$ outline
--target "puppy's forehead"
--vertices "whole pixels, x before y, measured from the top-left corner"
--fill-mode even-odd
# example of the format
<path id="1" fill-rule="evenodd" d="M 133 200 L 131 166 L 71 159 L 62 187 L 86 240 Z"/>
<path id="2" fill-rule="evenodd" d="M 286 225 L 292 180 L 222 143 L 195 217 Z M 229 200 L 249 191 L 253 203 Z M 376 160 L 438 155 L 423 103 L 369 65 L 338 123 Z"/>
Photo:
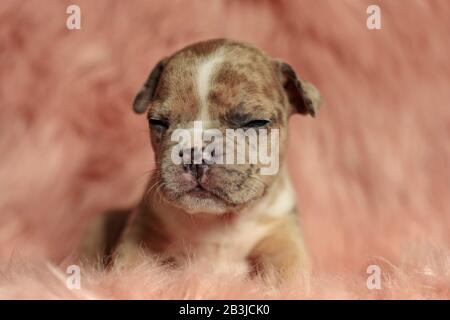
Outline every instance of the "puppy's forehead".
<path id="1" fill-rule="evenodd" d="M 186 122 L 196 120 L 207 121 L 217 119 L 234 109 L 252 105 L 259 108 L 272 107 L 277 104 L 282 104 L 281 88 L 271 60 L 267 55 L 258 49 L 244 44 L 232 42 L 225 40 L 215 40 L 201 43 L 188 47 L 174 54 L 169 60 L 161 77 L 157 98 L 161 103 L 161 108 L 169 111 L 172 117 L 176 117 L 178 122 Z"/>

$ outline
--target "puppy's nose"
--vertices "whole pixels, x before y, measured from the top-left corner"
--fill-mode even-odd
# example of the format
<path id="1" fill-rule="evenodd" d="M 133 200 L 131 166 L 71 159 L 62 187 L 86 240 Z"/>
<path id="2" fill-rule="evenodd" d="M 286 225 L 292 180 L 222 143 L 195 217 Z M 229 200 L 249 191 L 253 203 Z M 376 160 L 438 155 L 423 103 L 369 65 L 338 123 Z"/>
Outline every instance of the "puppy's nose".
<path id="1" fill-rule="evenodd" d="M 204 148 L 200 149 L 195 147 L 189 149 L 185 149 L 180 152 L 180 156 L 184 156 L 184 154 L 190 154 L 190 163 L 183 164 L 185 171 L 189 171 L 194 176 L 199 179 L 205 174 L 208 169 L 208 163 L 207 159 L 205 159 L 203 154 Z M 214 151 L 212 151 L 210 157 L 214 157 Z M 199 162 L 201 158 L 201 163 Z"/>

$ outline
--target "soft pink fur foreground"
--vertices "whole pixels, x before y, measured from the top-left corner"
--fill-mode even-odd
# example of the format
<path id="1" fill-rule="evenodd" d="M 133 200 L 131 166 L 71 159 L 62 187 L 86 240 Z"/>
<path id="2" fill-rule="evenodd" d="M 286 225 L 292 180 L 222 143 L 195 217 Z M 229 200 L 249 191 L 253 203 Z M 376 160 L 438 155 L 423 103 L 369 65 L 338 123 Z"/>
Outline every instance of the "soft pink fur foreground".
<path id="1" fill-rule="evenodd" d="M 54 0 L 8 1 L 0 2 L 0 298 L 368 298 L 450 298 L 450 83 L 449 1 L 369 1 L 381 5 L 383 30 L 369 31 L 366 27 L 368 1 L 296 1 L 75 1 L 82 9 L 82 30 L 69 31 L 65 27 L 66 5 L 74 3 Z M 145 120 L 131 112 L 132 98 L 158 59 L 189 43 L 213 37 L 229 37 L 250 42 L 291 63 L 302 76 L 316 84 L 326 101 L 317 119 L 296 116 L 292 119 L 290 165 L 298 192 L 307 245 L 313 259 L 314 271 L 308 283 L 299 280 L 276 289 L 232 275 L 216 275 L 200 265 L 170 273 L 150 264 L 132 272 L 99 273 L 84 269 L 81 291 L 71 291 L 66 288 L 64 266 L 73 262 L 69 257 L 77 246 L 84 221 L 106 209 L 135 203 L 141 195 L 153 160 Z M 382 290 L 368 290 L 366 286 L 366 268 L 373 263 L 379 265 L 383 273 Z"/>

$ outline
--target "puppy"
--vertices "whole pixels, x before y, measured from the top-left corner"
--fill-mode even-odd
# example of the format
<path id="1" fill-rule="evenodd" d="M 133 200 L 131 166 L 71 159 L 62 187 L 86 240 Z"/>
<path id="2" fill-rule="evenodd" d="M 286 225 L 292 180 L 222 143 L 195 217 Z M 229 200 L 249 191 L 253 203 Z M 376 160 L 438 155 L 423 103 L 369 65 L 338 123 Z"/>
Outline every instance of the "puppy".
<path id="1" fill-rule="evenodd" d="M 309 266 L 296 211 L 296 200 L 286 168 L 288 118 L 294 113 L 316 116 L 321 100 L 318 90 L 310 83 L 300 78 L 288 64 L 271 58 L 262 51 L 250 45 L 225 39 L 216 39 L 193 44 L 160 61 L 154 68 L 134 100 L 133 109 L 138 115 L 147 112 L 152 146 L 155 153 L 156 166 L 141 202 L 135 209 L 119 211 L 103 216 L 100 225 L 102 232 L 95 232 L 95 241 L 91 238 L 85 248 L 97 256 L 99 246 L 105 262 L 131 268 L 152 256 L 162 261 L 182 266 L 189 261 L 205 261 L 216 270 L 235 269 L 250 273 L 273 275 L 285 279 L 308 270 Z M 196 151 L 203 152 L 205 148 L 203 140 L 199 149 L 174 140 L 175 133 L 181 129 L 195 134 L 195 123 L 200 123 L 202 129 L 212 129 L 225 135 L 228 130 L 252 130 L 260 139 L 262 130 L 277 132 L 277 137 L 268 144 L 269 151 L 276 151 L 278 165 L 268 174 L 262 174 L 267 165 L 260 160 L 248 162 L 191 161 L 197 157 Z M 240 143 L 251 150 L 249 138 Z M 214 159 L 219 152 L 215 149 L 207 154 Z M 220 155 L 225 155 L 231 149 L 227 148 Z M 94 249 L 93 241 L 101 244 Z"/>

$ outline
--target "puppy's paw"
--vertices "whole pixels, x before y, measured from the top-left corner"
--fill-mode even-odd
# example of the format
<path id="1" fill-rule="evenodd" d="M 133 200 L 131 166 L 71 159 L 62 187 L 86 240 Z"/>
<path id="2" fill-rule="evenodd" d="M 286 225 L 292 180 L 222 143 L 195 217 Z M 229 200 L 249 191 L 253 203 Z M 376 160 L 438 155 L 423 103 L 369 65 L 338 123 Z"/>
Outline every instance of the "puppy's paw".
<path id="1" fill-rule="evenodd" d="M 278 282 L 288 281 L 297 278 L 303 278 L 308 276 L 310 272 L 310 266 L 308 257 L 298 228 L 289 223 L 282 223 L 268 235 L 259 242 L 253 249 L 248 259 L 251 266 L 252 274 L 259 276 L 265 279 L 274 279 Z"/>
<path id="2" fill-rule="evenodd" d="M 115 270 L 131 270 L 150 263 L 154 263 L 152 257 L 146 254 L 142 247 L 135 245 L 125 243 L 120 245 L 114 253 L 112 257 L 110 267 Z"/>

